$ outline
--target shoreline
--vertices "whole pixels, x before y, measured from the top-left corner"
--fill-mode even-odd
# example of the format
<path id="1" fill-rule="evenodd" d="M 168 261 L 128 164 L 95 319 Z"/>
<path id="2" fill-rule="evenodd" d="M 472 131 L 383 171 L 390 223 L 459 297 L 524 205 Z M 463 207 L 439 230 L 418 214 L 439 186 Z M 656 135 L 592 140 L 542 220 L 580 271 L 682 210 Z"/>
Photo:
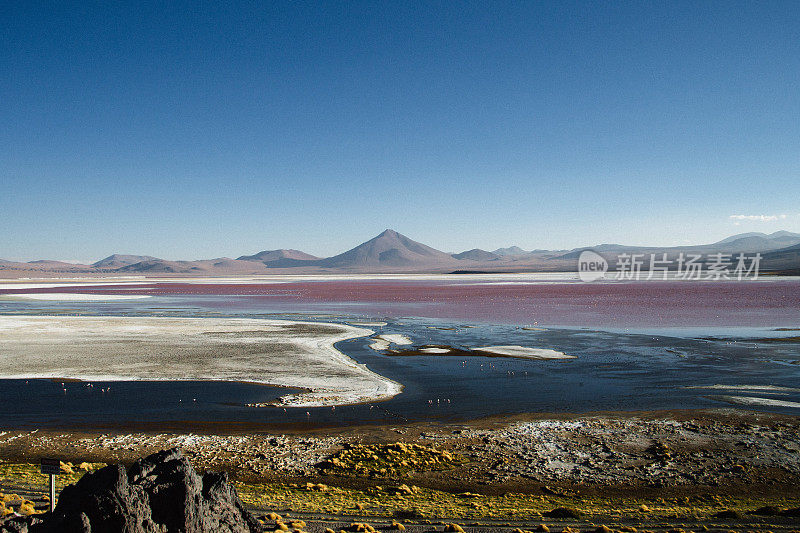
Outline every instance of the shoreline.
<path id="1" fill-rule="evenodd" d="M 491 430 L 519 423 L 538 422 L 568 422 L 580 419 L 592 419 L 614 421 L 639 420 L 643 421 L 660 420 L 671 420 L 677 423 L 693 421 L 751 424 L 796 423 L 800 426 L 800 415 L 795 415 L 730 406 L 726 407 L 687 409 L 566 411 L 560 412 L 535 412 L 504 414 L 495 414 L 474 418 L 462 418 L 421 420 L 405 422 L 395 420 L 354 422 L 350 420 L 336 423 L 293 421 L 270 424 L 257 422 L 230 420 L 221 421 L 184 419 L 149 422 L 121 422 L 80 425 L 43 425 L 32 424 L 12 425 L 0 424 L 0 432 L 31 432 L 61 434 L 107 434 L 124 435 L 133 434 L 150 435 L 163 433 L 236 438 L 279 434 L 290 436 L 319 435 L 340 437 L 366 435 L 389 435 L 401 428 L 404 433 L 412 432 L 441 431 L 451 429 L 467 428 Z"/>

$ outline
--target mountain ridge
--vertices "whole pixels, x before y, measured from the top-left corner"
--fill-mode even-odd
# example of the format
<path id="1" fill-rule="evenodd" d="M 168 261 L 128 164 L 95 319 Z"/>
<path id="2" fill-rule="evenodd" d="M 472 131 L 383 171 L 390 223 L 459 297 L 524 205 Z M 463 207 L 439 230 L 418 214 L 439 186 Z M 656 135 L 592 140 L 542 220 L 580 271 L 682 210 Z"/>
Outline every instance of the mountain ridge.
<path id="1" fill-rule="evenodd" d="M 237 260 L 253 261 L 257 261 L 265 263 L 269 263 L 286 259 L 301 261 L 314 260 L 318 260 L 322 258 L 294 249 L 277 249 L 273 250 L 265 250 L 252 255 L 244 255 L 237 258 Z"/>
<path id="2" fill-rule="evenodd" d="M 0 260 L 0 271 L 9 274 L 74 274 L 83 273 L 110 274 L 170 274 L 239 275 L 289 274 L 344 272 L 362 273 L 399 272 L 512 271 L 574 271 L 576 258 L 585 250 L 592 250 L 603 255 L 612 262 L 618 254 L 666 254 L 672 259 L 682 252 L 703 253 L 762 253 L 765 267 L 788 270 L 800 267 L 800 255 L 796 252 L 800 243 L 800 234 L 786 231 L 779 231 L 768 234 L 756 232 L 737 234 L 711 244 L 664 247 L 609 244 L 563 250 L 537 250 L 527 251 L 515 246 L 489 251 L 477 248 L 454 254 L 449 254 L 414 240 L 392 229 L 386 229 L 378 235 L 342 253 L 326 258 L 320 258 L 295 249 L 266 250 L 234 259 L 226 257 L 200 260 L 167 260 L 145 255 L 114 254 L 91 264 L 85 265 L 49 260 L 22 262 Z"/>
<path id="3" fill-rule="evenodd" d="M 160 260 L 160 259 L 152 256 L 123 254 L 113 254 L 90 265 L 97 268 L 118 268 L 144 261 Z"/>

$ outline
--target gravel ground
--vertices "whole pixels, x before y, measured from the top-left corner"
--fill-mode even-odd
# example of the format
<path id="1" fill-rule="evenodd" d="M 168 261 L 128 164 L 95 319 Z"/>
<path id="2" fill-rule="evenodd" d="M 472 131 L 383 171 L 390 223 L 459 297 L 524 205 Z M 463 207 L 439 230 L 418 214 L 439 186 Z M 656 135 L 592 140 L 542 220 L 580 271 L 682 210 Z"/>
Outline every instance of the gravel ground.
<path id="1" fill-rule="evenodd" d="M 446 472 L 420 465 L 404 474 L 404 480 L 437 488 L 461 485 L 489 489 L 506 485 L 569 487 L 575 485 L 661 487 L 675 486 L 780 483 L 800 480 L 800 420 L 795 418 L 730 412 L 719 414 L 681 413 L 633 416 L 589 416 L 557 419 L 486 421 L 463 425 L 419 425 L 353 429 L 315 434 L 204 435 L 168 433 L 97 434 L 37 431 L 0 431 L 0 460 L 35 460 L 44 455 L 55 455 L 74 462 L 128 462 L 154 451 L 176 446 L 182 449 L 200 469 L 227 469 L 243 480 L 264 480 L 324 477 L 320 463 L 345 447 L 362 444 L 402 442 L 423 444 L 451 452 L 458 458 Z M 356 482 L 345 475 L 341 482 Z M 377 471 L 371 478 L 382 477 Z"/>

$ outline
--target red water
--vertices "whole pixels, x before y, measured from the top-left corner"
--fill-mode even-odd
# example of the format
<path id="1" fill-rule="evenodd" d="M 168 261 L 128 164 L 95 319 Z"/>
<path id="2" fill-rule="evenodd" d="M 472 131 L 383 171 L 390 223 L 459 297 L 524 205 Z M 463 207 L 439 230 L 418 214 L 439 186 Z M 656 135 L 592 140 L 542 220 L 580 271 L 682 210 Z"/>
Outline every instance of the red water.
<path id="1" fill-rule="evenodd" d="M 641 326 L 745 326 L 800 327 L 800 280 L 725 282 L 629 282 L 588 284 L 571 282 L 531 284 L 467 284 L 448 281 L 360 281 L 354 280 L 276 283 L 219 284 L 159 283 L 138 289 L 130 285 L 13 290 L 4 293 L 59 292 L 106 294 L 110 293 L 139 294 L 158 296 L 247 296 L 214 303 L 234 307 L 258 307 L 259 303 L 290 312 L 301 312 L 315 309 L 378 316 L 414 316 L 457 320 L 523 324 L 632 327 Z"/>

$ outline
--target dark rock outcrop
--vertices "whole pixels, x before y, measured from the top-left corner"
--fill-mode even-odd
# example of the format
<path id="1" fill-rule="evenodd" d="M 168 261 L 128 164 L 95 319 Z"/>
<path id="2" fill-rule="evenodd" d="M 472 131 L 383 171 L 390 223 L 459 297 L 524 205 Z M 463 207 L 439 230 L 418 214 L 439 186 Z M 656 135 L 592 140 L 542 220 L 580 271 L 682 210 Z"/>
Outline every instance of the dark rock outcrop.
<path id="1" fill-rule="evenodd" d="M 66 533 L 250 533 L 263 531 L 258 522 L 245 509 L 235 490 L 228 482 L 226 474 L 210 473 L 199 476 L 178 449 L 160 452 L 139 460 L 126 471 L 122 465 L 112 465 L 84 475 L 78 482 L 63 489 L 54 512 L 36 517 L 19 518 L 0 524 L 0 532 L 41 533 L 61 532 Z"/>

